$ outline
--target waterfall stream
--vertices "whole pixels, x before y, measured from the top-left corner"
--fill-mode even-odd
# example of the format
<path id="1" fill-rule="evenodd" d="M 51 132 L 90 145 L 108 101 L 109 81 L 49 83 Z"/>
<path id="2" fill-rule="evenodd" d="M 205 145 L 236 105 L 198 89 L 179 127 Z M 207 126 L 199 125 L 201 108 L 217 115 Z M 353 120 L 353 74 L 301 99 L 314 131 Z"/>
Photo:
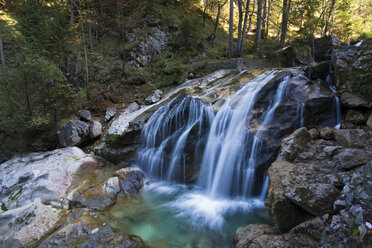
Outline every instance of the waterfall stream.
<path id="1" fill-rule="evenodd" d="M 306 106 L 301 97 L 293 96 L 296 88 L 306 89 L 305 84 L 296 84 L 296 80 L 301 80 L 301 75 L 291 71 L 274 70 L 266 72 L 243 84 L 233 95 L 222 101 L 222 106 L 217 110 L 210 104 L 202 101 L 209 94 L 205 92 L 197 96 L 192 96 L 182 93 L 158 109 L 142 127 L 141 140 L 137 149 L 135 165 L 141 168 L 150 180 L 142 192 L 142 203 L 124 203 L 113 209 L 110 215 L 115 216 L 115 221 L 122 220 L 119 225 L 127 231 L 141 236 L 147 242 L 164 242 L 173 247 L 226 247 L 230 245 L 232 236 L 237 227 L 251 223 L 272 223 L 263 205 L 267 193 L 269 178 L 267 174 L 268 165 L 279 155 L 280 140 L 294 130 L 305 125 Z M 131 214 L 129 223 L 125 217 L 127 212 L 122 209 L 130 209 L 136 214 Z M 339 110 L 337 109 L 337 126 L 339 122 Z M 142 214 L 152 212 L 145 219 Z M 153 243 L 154 247 L 163 247 L 157 243 Z M 169 233 L 174 234 L 169 240 Z M 241 73 L 233 78 L 238 78 Z"/>

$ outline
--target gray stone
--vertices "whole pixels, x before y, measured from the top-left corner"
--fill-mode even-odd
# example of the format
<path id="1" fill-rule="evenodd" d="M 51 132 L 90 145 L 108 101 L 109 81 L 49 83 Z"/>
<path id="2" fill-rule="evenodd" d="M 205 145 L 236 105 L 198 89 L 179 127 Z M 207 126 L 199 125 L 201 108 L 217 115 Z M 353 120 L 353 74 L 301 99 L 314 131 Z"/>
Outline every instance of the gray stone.
<path id="1" fill-rule="evenodd" d="M 336 162 L 337 167 L 338 167 L 344 170 L 349 170 L 365 164 L 371 160 L 372 160 L 372 150 L 354 149 L 348 148 L 343 150 L 334 157 L 334 161 Z"/>
<path id="2" fill-rule="evenodd" d="M 159 102 L 163 93 L 162 91 L 157 89 L 158 90 L 155 90 L 153 94 L 146 98 L 147 105 L 148 104 L 153 104 Z"/>
<path id="3" fill-rule="evenodd" d="M 234 236 L 234 247 L 237 248 L 244 248 L 249 247 L 252 243 L 252 241 L 262 235 L 269 234 L 275 234 L 275 232 L 270 226 L 263 224 L 251 224 L 246 226 L 238 228 Z"/>
<path id="4" fill-rule="evenodd" d="M 321 240 L 321 236 L 323 231 L 325 227 L 325 224 L 323 220 L 319 217 L 312 219 L 302 223 L 299 225 L 293 228 L 289 233 L 289 241 L 290 247 L 296 248 L 309 247 L 319 247 L 319 244 Z"/>
<path id="5" fill-rule="evenodd" d="M 38 247 L 42 248 L 57 247 L 85 247 L 108 248 L 143 248 L 147 247 L 139 236 L 129 235 L 119 232 L 108 226 L 104 225 L 97 219 L 87 214 L 85 214 L 73 222 L 68 224 L 43 241 L 41 243 Z"/>
<path id="6" fill-rule="evenodd" d="M 294 159 L 298 152 L 300 152 L 305 144 L 310 141 L 311 138 L 309 133 L 307 129 L 305 128 L 300 128 L 288 137 L 282 140 L 282 155 L 287 158 L 287 159 L 292 160 Z"/>
<path id="7" fill-rule="evenodd" d="M 372 128 L 372 112 L 369 116 L 368 120 L 367 121 L 367 126 L 370 128 Z"/>
<path id="8" fill-rule="evenodd" d="M 324 149 L 324 151 L 327 155 L 332 157 L 337 151 L 343 148 L 342 146 L 326 146 Z"/>
<path id="9" fill-rule="evenodd" d="M 102 127 L 101 123 L 97 121 L 94 121 L 90 123 L 89 130 L 90 137 L 91 139 L 95 139 L 99 137 L 102 133 Z"/>
<path id="10" fill-rule="evenodd" d="M 117 109 L 116 107 L 112 107 L 112 108 L 107 109 L 105 115 L 105 121 L 107 122 L 111 120 L 116 114 L 117 113 Z"/>
<path id="11" fill-rule="evenodd" d="M 130 114 L 140 109 L 140 106 L 135 102 L 134 102 L 128 106 L 125 110 L 126 113 Z"/>
<path id="12" fill-rule="evenodd" d="M 328 127 L 326 127 L 320 130 L 320 137 L 324 139 L 329 140 L 333 139 L 333 129 Z"/>
<path id="13" fill-rule="evenodd" d="M 319 183 L 315 183 L 308 186 L 300 186 L 292 189 L 288 191 L 285 195 L 287 197 L 293 202 L 310 213 L 316 216 L 321 216 L 325 214 L 333 212 L 333 204 L 339 195 L 339 191 L 331 184 Z"/>
<path id="14" fill-rule="evenodd" d="M 89 110 L 81 110 L 78 114 L 79 117 L 84 121 L 90 121 L 91 119 L 91 114 Z"/>
<path id="15" fill-rule="evenodd" d="M 365 147 L 365 144 L 363 144 L 363 141 L 365 141 L 367 137 L 365 136 L 367 136 L 364 130 L 360 129 L 343 129 L 339 130 L 334 130 L 334 137 L 337 142 L 341 145 L 347 147 Z"/>
<path id="16" fill-rule="evenodd" d="M 319 136 L 319 131 L 317 129 L 313 128 L 309 130 L 309 133 L 311 137 L 311 139 L 317 139 Z"/>
<path id="17" fill-rule="evenodd" d="M 143 172 L 139 169 L 137 168 L 131 168 L 127 167 L 114 172 L 113 175 L 118 177 L 120 182 L 121 189 L 126 193 L 133 194 L 137 193 L 143 186 L 144 182 L 144 176 Z"/>
<path id="18" fill-rule="evenodd" d="M 87 123 L 77 120 L 70 120 L 64 127 L 63 129 L 57 132 L 58 137 L 60 145 L 64 147 L 80 145 L 83 142 L 88 138 L 89 130 L 89 126 Z"/>
<path id="19" fill-rule="evenodd" d="M 69 208 L 69 201 L 67 197 L 70 188 L 84 170 L 95 167 L 97 161 L 91 156 L 84 153 L 81 149 L 74 147 L 70 147 L 43 153 L 34 153 L 18 156 L 0 165 L 0 201 L 9 211 L 3 211 L 0 215 L 0 239 L 6 247 L 33 247 L 41 240 L 53 232 L 58 226 L 61 210 Z"/>
<path id="20" fill-rule="evenodd" d="M 356 125 L 358 125 L 362 124 L 366 121 L 363 115 L 363 114 L 358 111 L 352 110 L 352 109 L 348 111 L 346 116 L 348 120 L 352 123 Z"/>

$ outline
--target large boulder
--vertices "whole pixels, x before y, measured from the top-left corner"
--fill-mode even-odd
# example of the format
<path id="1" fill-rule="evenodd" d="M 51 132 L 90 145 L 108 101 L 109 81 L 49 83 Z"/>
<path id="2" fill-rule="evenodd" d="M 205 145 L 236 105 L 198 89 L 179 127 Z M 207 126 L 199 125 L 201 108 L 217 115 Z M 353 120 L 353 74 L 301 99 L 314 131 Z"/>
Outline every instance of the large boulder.
<path id="1" fill-rule="evenodd" d="M 143 248 L 147 247 L 140 237 L 133 235 L 127 235 L 101 222 L 94 217 L 88 214 L 85 214 L 69 224 L 68 224 L 43 241 L 41 243 L 38 247 L 42 248 L 57 247 L 86 247 L 109 248 Z"/>
<path id="2" fill-rule="evenodd" d="M 297 130 L 292 134 L 286 138 L 282 140 L 282 155 L 288 159 L 293 160 L 298 153 L 298 152 L 302 150 L 304 145 L 311 139 L 310 134 L 306 128 L 301 128 Z"/>
<path id="3" fill-rule="evenodd" d="M 67 123 L 63 128 L 63 129 L 57 132 L 59 142 L 62 147 L 75 146 L 82 144 L 89 136 L 89 125 L 86 123 L 82 121 L 78 120 L 71 120 L 67 122 Z"/>
<path id="4" fill-rule="evenodd" d="M 356 45 L 346 45 L 335 51 L 334 56 L 335 82 L 342 104 L 349 107 L 372 107 L 372 73 L 370 68 L 372 67 L 372 38 L 360 42 Z"/>
<path id="5" fill-rule="evenodd" d="M 55 230 L 62 215 L 63 210 L 69 208 L 70 203 L 67 197 L 70 188 L 75 182 L 79 176 L 92 168 L 97 166 L 97 162 L 95 158 L 86 154 L 78 148 L 74 147 L 69 147 L 44 153 L 34 153 L 18 156 L 0 165 L 0 199 L 1 203 L 0 226 L 0 240 L 8 247 L 33 247 L 42 239 Z"/>
<path id="6" fill-rule="evenodd" d="M 98 121 L 94 121 L 90 123 L 89 128 L 89 134 L 91 139 L 97 139 L 102 133 L 102 124 Z"/>

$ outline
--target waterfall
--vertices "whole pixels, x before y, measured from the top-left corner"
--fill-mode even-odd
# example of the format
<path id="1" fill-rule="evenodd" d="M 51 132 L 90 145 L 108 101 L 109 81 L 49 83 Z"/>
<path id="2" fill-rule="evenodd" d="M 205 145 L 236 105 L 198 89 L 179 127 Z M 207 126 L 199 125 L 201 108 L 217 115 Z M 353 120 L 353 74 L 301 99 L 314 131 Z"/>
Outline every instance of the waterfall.
<path id="1" fill-rule="evenodd" d="M 184 94 L 177 97 L 157 110 L 142 128 L 141 142 L 137 152 L 136 163 L 151 177 L 170 182 L 194 182 L 204 195 L 214 199 L 230 197 L 249 198 L 256 197 L 260 200 L 266 194 L 268 177 L 264 166 L 259 172 L 255 169 L 267 161 L 264 157 L 269 150 L 272 157 L 278 150 L 270 150 L 266 139 L 264 139 L 274 122 L 276 112 L 281 104 L 287 101 L 292 101 L 291 104 L 297 104 L 297 116 L 293 116 L 295 123 L 294 128 L 304 125 L 304 114 L 305 104 L 300 102 L 293 102 L 286 94 L 289 85 L 294 86 L 289 82 L 293 76 L 292 73 L 281 73 L 284 71 L 268 71 L 245 83 L 243 87 L 227 99 L 215 115 L 211 106 L 204 103 L 200 100 Z"/>
<path id="2" fill-rule="evenodd" d="M 144 127 L 141 136 L 142 140 L 137 152 L 136 164 L 140 166 L 148 175 L 169 181 L 186 182 L 186 169 L 187 163 L 192 164 L 200 157 L 203 151 L 202 146 L 201 137 L 208 129 L 213 118 L 213 113 L 210 107 L 198 100 L 184 94 L 177 97 L 167 104 L 163 106 L 153 114 Z M 187 141 L 191 133 L 195 136 L 196 143 L 192 150 L 193 157 L 189 159 L 186 149 Z"/>
<path id="3" fill-rule="evenodd" d="M 247 84 L 238 92 L 227 100 L 215 117 L 212 124 L 203 158 L 198 184 L 206 189 L 208 195 L 212 197 L 222 197 L 238 195 L 251 198 L 255 172 L 256 160 L 261 151 L 262 146 L 262 142 L 258 135 L 263 131 L 261 129 L 271 122 L 276 109 L 282 101 L 285 91 L 285 87 L 290 77 L 285 77 L 279 85 L 274 100 L 268 107 L 264 114 L 263 120 L 260 128 L 255 135 L 247 131 L 246 125 L 250 122 L 249 115 L 257 101 L 257 97 L 266 84 L 279 72 L 273 71 L 262 74 Z M 239 99 L 238 103 L 235 99 Z"/>

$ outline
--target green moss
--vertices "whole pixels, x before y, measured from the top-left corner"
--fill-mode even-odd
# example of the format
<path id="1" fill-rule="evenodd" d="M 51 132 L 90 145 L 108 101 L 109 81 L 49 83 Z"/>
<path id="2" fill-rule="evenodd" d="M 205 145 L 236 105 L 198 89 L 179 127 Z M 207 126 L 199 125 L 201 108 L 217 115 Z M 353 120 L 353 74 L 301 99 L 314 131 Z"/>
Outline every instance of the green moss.
<path id="1" fill-rule="evenodd" d="M 2 201 L 1 206 L 1 210 L 5 212 L 6 211 L 8 211 L 8 209 Z"/>
<path id="2" fill-rule="evenodd" d="M 15 197 L 18 197 L 21 193 L 23 189 L 24 188 L 20 188 L 14 195 L 10 197 L 10 200 L 13 201 L 17 198 Z"/>

